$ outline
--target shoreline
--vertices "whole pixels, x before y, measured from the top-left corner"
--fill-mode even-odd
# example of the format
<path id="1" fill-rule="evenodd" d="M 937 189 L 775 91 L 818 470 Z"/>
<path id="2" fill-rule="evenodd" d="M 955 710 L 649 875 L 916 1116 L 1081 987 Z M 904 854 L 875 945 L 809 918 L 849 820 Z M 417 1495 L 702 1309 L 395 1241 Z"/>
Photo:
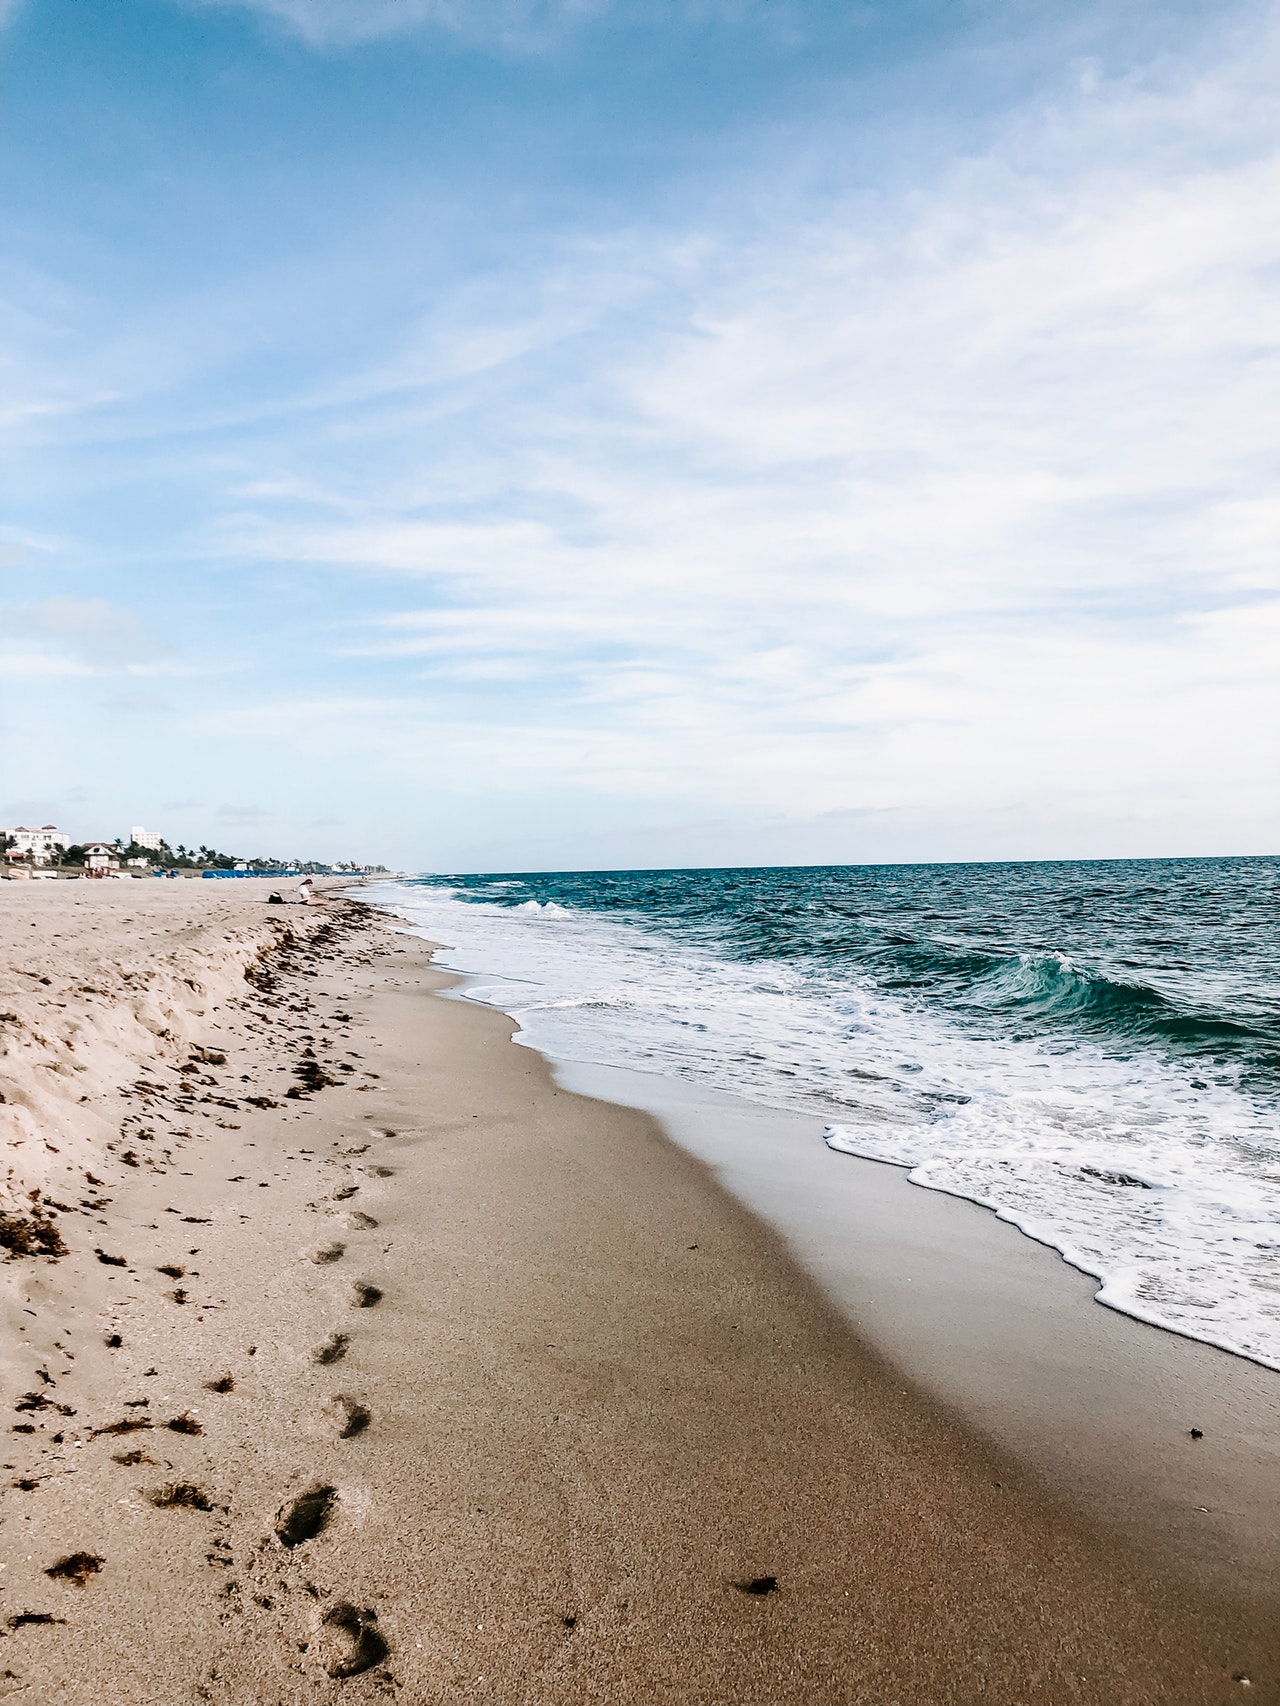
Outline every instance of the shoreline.
<path id="1" fill-rule="evenodd" d="M 706 1164 L 722 1187 L 779 1234 L 791 1258 L 811 1277 L 848 1325 L 924 1393 L 1038 1476 L 1087 1518 L 1162 1551 L 1189 1575 L 1267 1598 L 1280 1574 L 1280 1379 L 1265 1365 L 1105 1306 L 1093 1295 L 1096 1282 L 1053 1249 L 971 1199 L 914 1186 L 898 1164 L 841 1154 L 834 1174 L 826 1163 L 820 1118 L 783 1112 L 654 1074 L 552 1059 L 557 1084 L 650 1112 L 673 1141 Z"/>
<path id="2" fill-rule="evenodd" d="M 0 1617 L 6 1692 L 50 1706 L 170 1706 L 175 1699 L 290 1702 L 397 1697 L 407 1701 L 901 1702 L 1194 1702 L 1278 1698 L 1274 1601 L 1186 1586 L 1154 1548 L 1123 1545 L 1083 1519 L 855 1335 L 785 1244 L 642 1112 L 565 1091 L 541 1055 L 511 1044 L 513 1021 L 474 1003 L 436 998 L 457 983 L 396 920 L 338 902 L 349 929 L 259 963 L 255 981 L 193 1019 L 171 1002 L 169 1060 L 144 1074 L 155 1117 L 179 1096 L 177 1051 L 218 1029 L 208 1098 L 180 1115 L 193 1134 L 153 1168 L 99 1160 L 91 1204 L 59 1216 L 69 1255 L 7 1261 L 6 1408 L 35 1395 L 5 1440 L 12 1475 Z M 141 1111 L 100 1091 L 93 1120 Z M 83 1554 L 83 1585 L 46 1572 Z M 235 900 L 257 929 L 247 883 Z M 0 924 L 31 923 L 12 903 Z"/>

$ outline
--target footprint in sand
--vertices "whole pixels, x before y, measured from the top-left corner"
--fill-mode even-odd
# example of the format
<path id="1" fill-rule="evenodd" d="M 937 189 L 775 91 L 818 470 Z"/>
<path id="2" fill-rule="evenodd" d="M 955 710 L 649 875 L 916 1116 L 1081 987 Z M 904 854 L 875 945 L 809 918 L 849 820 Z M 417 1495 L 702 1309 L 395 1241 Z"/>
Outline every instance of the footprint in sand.
<path id="1" fill-rule="evenodd" d="M 362 1211 L 357 1210 L 349 1213 L 345 1218 L 347 1225 L 354 1230 L 369 1230 L 376 1229 L 379 1223 L 375 1218 Z"/>
<path id="2" fill-rule="evenodd" d="M 371 1421 L 371 1413 L 366 1406 L 345 1395 L 340 1394 L 335 1396 L 333 1403 L 338 1409 L 342 1418 L 343 1424 L 338 1437 L 344 1439 L 356 1437 L 367 1429 Z"/>
<path id="3" fill-rule="evenodd" d="M 316 1264 L 329 1264 L 339 1261 L 345 1253 L 346 1245 L 338 1240 L 330 1244 L 318 1248 L 311 1253 L 309 1259 Z"/>
<path id="4" fill-rule="evenodd" d="M 365 1673 L 383 1661 L 388 1655 L 388 1645 L 376 1628 L 377 1614 L 371 1609 L 360 1609 L 346 1601 L 327 1610 L 323 1620 L 324 1628 L 338 1638 L 345 1637 L 346 1652 L 337 1652 L 326 1664 L 327 1675 L 336 1679 L 351 1678 Z M 324 1644 L 326 1648 L 336 1647 L 339 1642 L 326 1640 Z"/>
<path id="5" fill-rule="evenodd" d="M 330 1365 L 340 1360 L 346 1353 L 350 1343 L 350 1335 L 334 1332 L 324 1344 L 318 1347 L 313 1354 L 315 1361 L 322 1365 Z"/>
<path id="6" fill-rule="evenodd" d="M 337 1501 L 337 1490 L 332 1485 L 317 1483 L 295 1499 L 283 1509 L 278 1520 L 275 1533 L 285 1547 L 292 1548 L 317 1537 L 327 1525 Z"/>
<path id="7" fill-rule="evenodd" d="M 368 1308 L 376 1306 L 382 1299 L 384 1294 L 380 1288 L 364 1280 L 355 1282 L 353 1289 L 353 1307 Z"/>

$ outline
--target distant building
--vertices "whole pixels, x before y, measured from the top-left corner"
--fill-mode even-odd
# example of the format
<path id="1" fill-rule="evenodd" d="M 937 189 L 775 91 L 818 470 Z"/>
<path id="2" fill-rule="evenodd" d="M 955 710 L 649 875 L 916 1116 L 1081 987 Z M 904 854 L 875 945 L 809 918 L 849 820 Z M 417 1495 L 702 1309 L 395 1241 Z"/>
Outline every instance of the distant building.
<path id="1" fill-rule="evenodd" d="M 140 826 L 134 826 L 130 832 L 130 843 L 151 851 L 160 851 L 164 842 L 160 834 L 146 829 Z"/>
<path id="2" fill-rule="evenodd" d="M 94 841 L 85 843 L 85 867 L 87 875 L 105 876 L 120 868 L 119 848 L 113 843 Z"/>
<path id="3" fill-rule="evenodd" d="M 65 850 L 72 845 L 70 836 L 60 831 L 52 823 L 36 828 L 22 826 L 0 829 L 0 834 L 16 844 L 7 849 L 5 857 L 11 863 L 30 860 L 38 864 L 44 864 L 56 861 L 60 852 Z"/>

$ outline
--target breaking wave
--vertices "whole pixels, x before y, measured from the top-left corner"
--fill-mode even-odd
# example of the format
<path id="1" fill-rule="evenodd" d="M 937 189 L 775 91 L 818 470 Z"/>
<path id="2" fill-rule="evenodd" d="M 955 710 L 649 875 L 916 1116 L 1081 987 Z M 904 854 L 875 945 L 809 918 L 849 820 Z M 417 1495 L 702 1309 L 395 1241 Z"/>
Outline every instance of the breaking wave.
<path id="1" fill-rule="evenodd" d="M 886 868 L 863 870 L 612 873 L 436 879 L 387 886 L 383 899 L 450 948 L 444 962 L 474 974 L 470 993 L 517 1016 L 526 1041 L 553 1056 L 627 1066 L 694 1080 L 759 1102 L 821 1115 L 829 1148 L 904 1166 L 915 1183 L 979 1201 L 1099 1280 L 1099 1300 L 1134 1316 L 1280 1368 L 1280 1140 L 1280 861 L 1244 860 L 1062 866 Z"/>

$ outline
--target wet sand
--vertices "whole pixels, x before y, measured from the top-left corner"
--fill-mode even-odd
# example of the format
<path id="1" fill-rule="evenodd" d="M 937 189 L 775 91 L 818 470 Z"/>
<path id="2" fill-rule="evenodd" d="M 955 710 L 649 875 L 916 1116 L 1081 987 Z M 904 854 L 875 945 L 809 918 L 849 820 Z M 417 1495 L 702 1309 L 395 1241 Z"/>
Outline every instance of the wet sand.
<path id="1" fill-rule="evenodd" d="M 212 952 L 196 916 L 146 914 L 146 907 L 222 906 L 210 929 L 244 935 L 217 978 L 168 972 L 157 1028 L 110 1045 L 151 1050 L 112 1089 L 113 1055 L 88 1103 L 45 1100 L 63 1122 L 37 1188 L 68 1253 L 4 1263 L 7 1433 L 0 1690 L 39 1703 L 303 1702 L 390 1697 L 416 1702 L 1178 1703 L 1278 1698 L 1275 1616 L 1213 1583 L 1196 1592 L 1155 1546 L 1130 1546 L 1099 1530 L 863 1343 L 773 1235 L 641 1112 L 567 1093 L 500 1014 L 445 1000 L 424 946 L 339 903 L 324 936 L 260 953 L 264 897 L 237 883 L 233 895 L 80 894 L 79 940 L 115 928 L 127 903 L 153 962 L 166 932 L 185 931 L 188 955 Z M 0 895 L 0 925 L 16 965 L 29 932 L 49 1032 L 82 1002 L 72 945 L 58 964 L 39 952 L 62 898 Z M 0 1067 L 21 1098 L 42 1069 L 27 1003 Z M 79 1032 L 75 1064 L 88 1066 L 101 1039 Z"/>
<path id="2" fill-rule="evenodd" d="M 1093 1302 L 1098 1283 L 982 1206 L 910 1184 L 905 1168 L 831 1152 L 822 1141 L 823 1121 L 755 1105 L 693 1084 L 611 1067 L 556 1063 L 558 1084 L 652 1112 L 679 1145 L 707 1163 L 728 1191 L 780 1232 L 792 1256 L 815 1280 L 860 1337 L 877 1348 L 919 1388 L 1029 1467 L 1098 1526 L 1158 1551 L 1200 1588 L 1211 1580 L 1228 1593 L 1257 1595 L 1260 1619 L 1269 1616 L 1280 1577 L 1280 1374 L 1177 1333 L 1159 1330 Z"/>

